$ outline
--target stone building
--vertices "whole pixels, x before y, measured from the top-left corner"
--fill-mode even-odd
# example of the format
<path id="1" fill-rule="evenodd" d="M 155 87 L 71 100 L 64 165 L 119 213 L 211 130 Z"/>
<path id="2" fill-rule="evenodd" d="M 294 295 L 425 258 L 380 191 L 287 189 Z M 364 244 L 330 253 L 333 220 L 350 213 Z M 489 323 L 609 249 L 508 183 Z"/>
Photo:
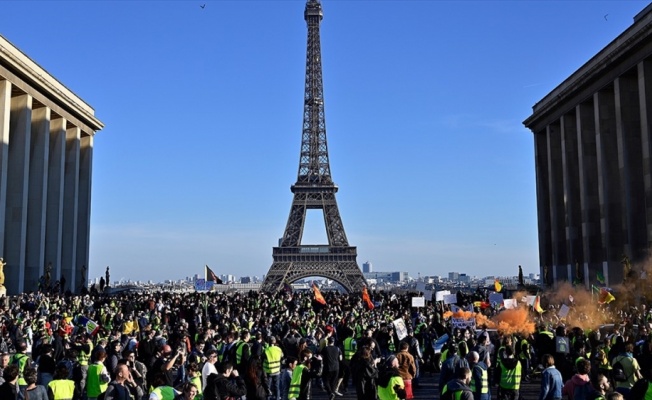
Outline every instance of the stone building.
<path id="1" fill-rule="evenodd" d="M 37 289 L 39 277 L 46 275 L 47 266 L 51 264 L 50 281 L 52 285 L 63 276 L 66 289 L 78 290 L 88 277 L 83 275 L 87 270 L 89 259 L 89 244 L 93 142 L 95 133 L 103 128 L 103 124 L 95 117 L 91 107 L 8 41 L 0 35 L 0 255 L 7 264 L 4 270 L 8 295 Z"/>
<path id="2" fill-rule="evenodd" d="M 623 259 L 625 255 L 635 267 L 647 258 L 652 240 L 652 84 L 652 4 L 635 16 L 632 25 L 534 106 L 533 113 L 524 123 L 534 134 L 541 281 L 549 285 L 558 280 L 579 281 L 588 286 L 603 277 L 606 285 L 621 283 L 624 277 Z"/>

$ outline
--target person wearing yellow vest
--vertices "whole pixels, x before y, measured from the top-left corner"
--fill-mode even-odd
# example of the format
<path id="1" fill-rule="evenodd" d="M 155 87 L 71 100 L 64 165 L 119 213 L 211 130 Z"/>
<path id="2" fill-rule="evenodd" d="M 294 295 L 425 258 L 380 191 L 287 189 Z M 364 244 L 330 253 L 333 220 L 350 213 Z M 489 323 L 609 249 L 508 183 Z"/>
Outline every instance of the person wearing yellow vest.
<path id="1" fill-rule="evenodd" d="M 357 350 L 357 344 L 353 336 L 353 331 L 347 328 L 346 337 L 342 343 L 342 349 L 343 359 L 342 364 L 340 370 L 340 378 L 336 392 L 344 394 L 348 393 L 347 392 L 348 384 L 350 373 L 350 363 L 353 356 Z"/>
<path id="2" fill-rule="evenodd" d="M 18 384 L 21 388 L 21 389 L 27 386 L 26 382 L 23 375 L 26 367 L 31 364 L 30 357 L 26 354 L 27 350 L 27 342 L 21 341 L 17 346 L 17 353 L 13 355 L 10 359 L 10 364 L 17 365 L 19 369 L 19 373 Z"/>
<path id="3" fill-rule="evenodd" d="M 157 373 L 153 379 L 152 385 L 154 388 L 150 393 L 148 400 L 173 400 L 180 393 L 172 387 L 166 384 L 167 378 L 164 373 Z"/>
<path id="4" fill-rule="evenodd" d="M 498 363 L 500 370 L 500 379 L 498 395 L 498 400 L 515 400 L 519 398 L 519 393 L 521 378 L 521 364 L 514 356 L 514 348 L 508 345 L 504 350 L 504 358 L 499 359 Z"/>
<path id="5" fill-rule="evenodd" d="M 240 340 L 237 344 L 235 350 L 235 367 L 238 371 L 240 375 L 244 375 L 247 367 L 247 364 L 251 356 L 251 345 L 249 342 L 251 335 L 248 330 L 242 330 L 240 336 Z"/>
<path id="6" fill-rule="evenodd" d="M 281 361 L 283 357 L 283 352 L 277 344 L 276 337 L 270 336 L 268 339 L 269 346 L 263 351 L 263 368 L 266 375 L 268 386 L 272 394 L 272 398 L 275 400 L 280 400 L 281 396 L 280 389 L 280 383 Z"/>
<path id="7" fill-rule="evenodd" d="M 80 385 L 80 389 L 82 393 L 85 388 L 86 381 L 89 363 L 91 355 L 92 343 L 90 335 L 83 334 L 78 338 L 81 339 L 77 341 L 70 347 L 77 351 L 77 361 L 79 365 L 79 371 L 81 375 Z"/>
<path id="8" fill-rule="evenodd" d="M 202 392 L 202 376 L 199 365 L 193 362 L 188 364 L 187 370 L 188 376 L 187 380 L 198 388 L 195 394 L 197 399 L 203 399 Z"/>
<path id="9" fill-rule="evenodd" d="M 598 373 L 594 381 L 592 382 L 593 390 L 590 394 L 589 399 L 596 400 L 606 400 L 607 395 L 610 389 L 610 383 L 607 375 L 602 373 Z M 629 394 L 633 395 L 629 398 L 635 399 L 652 400 L 652 391 L 649 391 L 649 397 L 646 397 L 645 391 L 641 394 L 632 392 Z M 646 386 L 644 390 L 648 389 L 647 384 Z"/>
<path id="10" fill-rule="evenodd" d="M 381 369 L 377 382 L 378 388 L 378 398 L 381 400 L 394 400 L 405 399 L 406 396 L 404 383 L 401 377 L 398 369 L 399 365 L 398 359 L 394 356 L 390 355 L 385 362 L 385 368 Z"/>
<path id="11" fill-rule="evenodd" d="M 470 368 L 472 377 L 469 386 L 473 394 L 474 400 L 490 400 L 491 395 L 489 390 L 488 369 L 487 365 L 482 361 L 480 359 L 479 353 L 475 351 L 471 351 L 467 356 L 467 360 Z"/>
<path id="12" fill-rule="evenodd" d="M 53 380 L 49 383 L 47 388 L 48 392 L 48 397 L 53 400 L 72 400 L 75 395 L 76 389 L 75 382 L 68 378 L 68 368 L 64 365 L 60 365 L 56 368 Z"/>
<path id="13" fill-rule="evenodd" d="M 444 385 L 440 399 L 443 400 L 474 400 L 473 394 L 469 386 L 468 386 L 471 380 L 471 369 L 464 367 L 457 370 L 455 374 L 455 379 L 449 381 Z"/>
<path id="14" fill-rule="evenodd" d="M 312 378 L 320 376 L 322 372 L 321 356 L 316 356 L 314 360 L 312 351 L 308 349 L 304 349 L 300 354 L 300 363 L 294 368 L 288 394 L 288 400 L 311 400 L 311 384 Z"/>
<path id="15" fill-rule="evenodd" d="M 101 349 L 98 349 L 95 354 L 95 362 L 89 365 L 86 382 L 86 392 L 88 400 L 95 400 L 100 394 L 105 392 L 111 379 L 109 374 L 103 363 L 107 356 L 105 351 Z"/>

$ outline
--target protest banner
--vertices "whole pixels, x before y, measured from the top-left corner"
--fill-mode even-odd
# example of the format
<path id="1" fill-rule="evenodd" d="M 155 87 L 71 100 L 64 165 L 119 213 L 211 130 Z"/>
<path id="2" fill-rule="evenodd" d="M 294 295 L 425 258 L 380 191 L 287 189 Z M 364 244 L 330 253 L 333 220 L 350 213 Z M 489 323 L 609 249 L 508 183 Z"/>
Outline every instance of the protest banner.
<path id="1" fill-rule="evenodd" d="M 433 340 L 433 347 L 435 354 L 440 354 L 443 347 L 445 345 L 449 338 L 448 334 L 445 334 L 435 340 Z"/>
<path id="2" fill-rule="evenodd" d="M 425 307 L 425 298 L 423 297 L 412 297 L 412 307 Z"/>
<path id="3" fill-rule="evenodd" d="M 501 293 L 491 293 L 489 296 L 489 302 L 491 305 L 498 304 L 502 304 L 503 300 L 503 294 Z"/>
<path id="4" fill-rule="evenodd" d="M 205 291 L 206 289 L 206 283 L 205 279 L 196 279 L 195 282 L 195 290 L 198 291 Z"/>
<path id="5" fill-rule="evenodd" d="M 568 314 L 570 310 L 570 307 L 565 304 L 563 304 L 560 309 L 558 313 L 559 318 L 565 318 Z"/>
<path id="6" fill-rule="evenodd" d="M 450 291 L 448 290 L 445 290 L 441 291 L 437 291 L 435 294 L 435 301 L 442 301 L 444 300 L 444 296 L 450 294 Z"/>
<path id="7" fill-rule="evenodd" d="M 518 307 L 518 304 L 516 299 L 504 299 L 503 301 L 503 305 L 505 309 L 514 309 Z"/>
<path id="8" fill-rule="evenodd" d="M 443 300 L 444 304 L 453 304 L 457 303 L 457 294 L 445 294 Z"/>
<path id="9" fill-rule="evenodd" d="M 475 318 L 471 318 L 467 319 L 463 318 L 452 318 L 451 321 L 451 325 L 456 328 L 459 328 L 464 329 L 468 327 L 475 329 L 476 325 L 476 321 Z"/>
<path id="10" fill-rule="evenodd" d="M 399 340 L 401 340 L 407 337 L 407 329 L 405 325 L 404 320 L 400 318 L 393 321 L 393 324 L 395 332 Z"/>

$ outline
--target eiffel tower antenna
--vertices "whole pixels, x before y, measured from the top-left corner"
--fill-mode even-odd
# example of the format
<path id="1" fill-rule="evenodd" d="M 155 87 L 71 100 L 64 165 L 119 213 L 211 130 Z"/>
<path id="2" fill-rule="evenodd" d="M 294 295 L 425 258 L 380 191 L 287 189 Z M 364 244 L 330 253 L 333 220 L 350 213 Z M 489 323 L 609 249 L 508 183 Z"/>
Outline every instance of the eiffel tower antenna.
<path id="1" fill-rule="evenodd" d="M 302 138 L 297 182 L 291 188 L 294 197 L 284 234 L 278 246 L 273 248 L 273 263 L 260 289 L 270 292 L 279 291 L 285 282 L 290 283 L 306 277 L 319 276 L 334 280 L 343 286 L 349 292 L 361 290 L 367 283 L 357 263 L 357 248 L 349 245 L 340 216 L 335 196 L 338 190 L 331 177 L 326 136 L 320 42 L 320 22 L 324 18 L 320 0 L 307 0 L 304 16 L 308 29 L 307 51 Z M 322 209 L 328 241 L 327 245 L 301 245 L 307 209 Z"/>

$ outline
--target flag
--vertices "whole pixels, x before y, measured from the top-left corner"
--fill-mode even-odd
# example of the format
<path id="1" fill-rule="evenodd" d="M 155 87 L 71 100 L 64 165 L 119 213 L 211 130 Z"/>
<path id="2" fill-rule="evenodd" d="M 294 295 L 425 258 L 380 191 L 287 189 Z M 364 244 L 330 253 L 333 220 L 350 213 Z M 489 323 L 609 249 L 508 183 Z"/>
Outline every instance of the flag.
<path id="1" fill-rule="evenodd" d="M 481 307 L 482 303 L 481 301 L 475 301 L 474 303 L 473 301 L 473 306 L 476 307 Z"/>
<path id="2" fill-rule="evenodd" d="M 495 292 L 501 292 L 503 286 L 499 281 L 498 279 L 495 279 L 494 285 L 495 289 Z"/>
<path id="3" fill-rule="evenodd" d="M 605 279 L 601 271 L 598 271 L 597 274 L 597 281 L 602 284 L 605 284 Z"/>
<path id="4" fill-rule="evenodd" d="M 320 291 L 316 284 L 313 282 L 314 299 L 321 304 L 325 305 L 326 303 L 326 301 Z"/>
<path id="5" fill-rule="evenodd" d="M 223 284 L 223 281 L 212 271 L 208 265 L 205 265 L 205 278 L 207 282 L 210 281 L 215 283 L 216 284 Z"/>
<path id="6" fill-rule="evenodd" d="M 539 313 L 540 314 L 544 312 L 540 304 L 540 296 L 537 295 L 535 299 L 533 307 L 535 311 Z"/>
<path id="7" fill-rule="evenodd" d="M 368 310 L 372 310 L 375 307 L 372 301 L 371 300 L 366 287 L 363 287 L 362 292 L 362 298 Z"/>
<path id="8" fill-rule="evenodd" d="M 87 333 L 93 335 L 98 331 L 99 327 L 99 325 L 95 322 L 84 316 L 80 316 L 77 321 L 77 322 L 81 327 L 85 329 Z"/>
<path id="9" fill-rule="evenodd" d="M 283 290 L 287 293 L 291 293 L 293 292 L 291 284 L 286 280 L 284 280 L 283 285 Z"/>
<path id="10" fill-rule="evenodd" d="M 601 304 L 608 304 L 616 299 L 615 298 L 606 288 L 600 288 L 600 293 L 598 297 L 598 302 Z"/>

